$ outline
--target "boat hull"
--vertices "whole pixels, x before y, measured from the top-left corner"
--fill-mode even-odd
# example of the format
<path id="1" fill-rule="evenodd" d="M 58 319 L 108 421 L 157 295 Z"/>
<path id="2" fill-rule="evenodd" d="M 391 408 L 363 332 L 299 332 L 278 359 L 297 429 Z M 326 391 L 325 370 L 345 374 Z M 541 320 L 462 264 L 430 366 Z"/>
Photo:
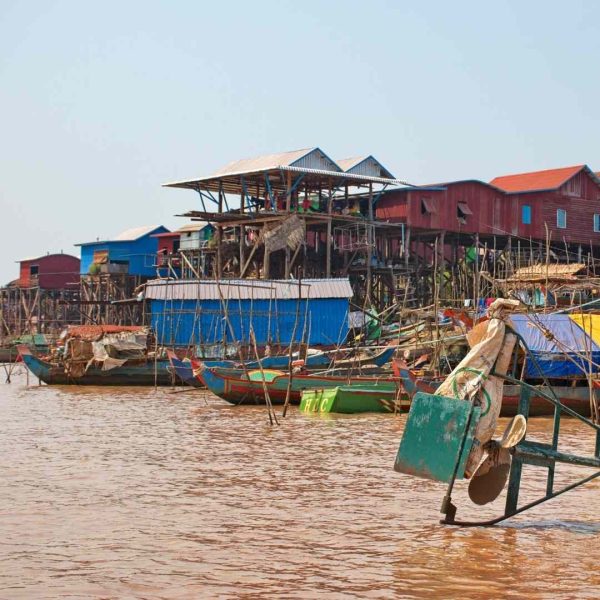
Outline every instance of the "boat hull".
<path id="1" fill-rule="evenodd" d="M 378 408 L 375 404 L 384 399 L 389 406 L 393 406 L 397 396 L 397 386 L 401 384 L 396 378 L 356 378 L 349 380 L 343 377 L 323 377 L 311 375 L 294 375 L 291 382 L 289 398 L 290 403 L 297 404 L 301 402 L 303 390 L 324 390 L 339 387 L 344 388 L 344 394 L 349 398 L 353 388 L 356 393 L 351 402 L 346 403 L 342 412 L 366 412 L 365 408 L 360 407 L 361 398 L 365 406 Z M 250 381 L 239 376 L 225 373 L 219 373 L 217 369 L 203 369 L 202 379 L 214 394 L 233 404 L 265 404 L 265 387 L 268 392 L 272 405 L 284 403 L 287 395 L 288 375 L 279 376 L 268 382 Z M 589 391 L 588 387 L 554 387 L 554 392 L 563 404 L 583 416 L 590 416 Z M 520 386 L 505 385 L 501 416 L 513 416 L 518 410 Z M 543 398 L 534 394 L 530 401 L 530 416 L 551 416 L 555 406 Z M 407 410 L 411 404 L 408 398 L 402 405 L 402 409 Z M 540 392 L 546 389 L 541 385 Z"/>
<path id="2" fill-rule="evenodd" d="M 410 400 L 405 393 L 398 394 L 397 390 L 387 389 L 383 386 L 342 386 L 330 389 L 306 390 L 301 394 L 300 410 L 309 413 L 330 413 L 353 414 L 370 412 L 385 413 L 393 413 L 406 412 L 410 407 Z"/>
<path id="3" fill-rule="evenodd" d="M 30 354 L 21 353 L 23 361 L 32 374 L 41 381 L 49 385 L 124 386 L 172 386 L 172 376 L 168 368 L 169 364 L 166 360 L 157 361 L 156 368 L 154 362 L 149 362 L 145 364 L 117 367 L 106 372 L 93 366 L 89 368 L 83 376 L 75 378 L 65 373 L 63 366 L 50 363 L 42 360 Z"/>
<path id="4" fill-rule="evenodd" d="M 589 417 L 591 412 L 590 408 L 589 387 L 571 387 L 561 386 L 552 388 L 561 403 L 583 416 Z M 501 416 L 513 416 L 517 414 L 520 395 L 520 386 L 514 385 L 505 385 L 502 407 Z M 550 416 L 554 414 L 554 405 L 549 402 L 540 396 L 532 395 L 530 401 L 530 407 L 529 416 Z M 539 386 L 540 391 L 545 391 L 545 386 Z"/>
<path id="5" fill-rule="evenodd" d="M 233 404 L 264 404 L 266 400 L 266 388 L 271 404 L 281 404 L 285 402 L 287 397 L 289 376 L 287 374 L 275 377 L 270 381 L 254 381 L 246 379 L 237 374 L 220 373 L 218 369 L 210 368 L 204 368 L 200 376 L 202 380 L 212 393 Z M 396 389 L 396 381 L 389 377 L 381 378 L 355 378 L 349 381 L 348 377 L 327 377 L 312 375 L 293 375 L 290 386 L 289 397 L 289 402 L 293 404 L 300 404 L 302 391 L 309 389 L 321 389 L 338 387 L 353 382 L 359 382 L 371 385 L 378 384 L 389 389 L 394 393 Z"/>

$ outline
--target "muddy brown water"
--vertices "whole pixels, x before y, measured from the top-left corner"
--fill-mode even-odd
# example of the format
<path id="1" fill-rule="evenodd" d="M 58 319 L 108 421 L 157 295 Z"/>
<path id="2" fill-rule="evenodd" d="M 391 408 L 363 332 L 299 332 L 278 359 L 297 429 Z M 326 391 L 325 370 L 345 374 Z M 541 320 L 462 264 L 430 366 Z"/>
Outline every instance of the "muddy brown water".
<path id="1" fill-rule="evenodd" d="M 16 375 L 10 385 L 0 383 L 0 597 L 5 598 L 569 598 L 600 598 L 600 483 L 595 482 L 501 525 L 487 529 L 462 529 L 440 525 L 438 510 L 445 490 L 443 485 L 396 474 L 392 467 L 406 417 L 388 415 L 306 416 L 293 409 L 279 427 L 270 427 L 263 407 L 233 407 L 204 392 L 124 388 L 26 387 L 24 375 Z M 575 421 L 565 421 L 563 448 L 591 453 L 592 439 Z M 502 510 L 502 499 L 482 510 L 472 507 L 461 482 L 454 496 L 461 517 L 489 517 Z M 542 469 L 525 469 L 524 500 L 530 500 L 543 492 Z M 530 420 L 530 438 L 549 439 L 551 419 Z M 562 466 L 557 475 L 559 486 L 590 470 Z"/>

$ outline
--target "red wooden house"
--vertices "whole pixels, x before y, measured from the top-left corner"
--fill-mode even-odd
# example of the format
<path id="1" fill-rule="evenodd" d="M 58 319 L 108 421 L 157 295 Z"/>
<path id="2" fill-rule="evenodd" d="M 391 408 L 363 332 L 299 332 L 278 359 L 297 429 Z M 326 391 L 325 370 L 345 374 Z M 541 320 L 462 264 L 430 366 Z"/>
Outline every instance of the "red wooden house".
<path id="1" fill-rule="evenodd" d="M 20 275 L 17 283 L 19 287 L 27 288 L 32 287 L 38 287 L 49 290 L 55 290 L 64 289 L 79 283 L 79 279 L 80 259 L 70 255 L 61 253 L 59 254 L 49 254 L 34 258 L 21 259 L 20 264 Z"/>
<path id="2" fill-rule="evenodd" d="M 488 247 L 501 247 L 512 238 L 523 241 L 545 242 L 547 227 L 553 247 L 568 245 L 571 252 L 580 247 L 600 246 L 600 178 L 585 165 L 578 166 L 498 177 L 487 183 L 476 180 L 459 181 L 415 188 L 407 188 L 385 192 L 377 204 L 377 218 L 405 224 L 405 240 L 406 246 L 417 239 L 430 240 L 443 233 L 446 244 L 450 238 L 469 245 L 474 239 L 488 243 Z"/>
<path id="3" fill-rule="evenodd" d="M 552 243 L 581 244 L 587 246 L 600 246 L 600 179 L 586 164 L 569 167 L 497 177 L 489 183 L 504 191 L 510 214 L 509 228 L 513 235 L 536 240 L 546 240 L 546 227 Z"/>
<path id="4" fill-rule="evenodd" d="M 444 232 L 460 234 L 504 235 L 508 217 L 504 192 L 493 186 L 478 180 L 466 180 L 416 188 L 405 188 L 385 193 L 377 204 L 376 213 L 378 219 L 402 222 L 415 233 Z"/>

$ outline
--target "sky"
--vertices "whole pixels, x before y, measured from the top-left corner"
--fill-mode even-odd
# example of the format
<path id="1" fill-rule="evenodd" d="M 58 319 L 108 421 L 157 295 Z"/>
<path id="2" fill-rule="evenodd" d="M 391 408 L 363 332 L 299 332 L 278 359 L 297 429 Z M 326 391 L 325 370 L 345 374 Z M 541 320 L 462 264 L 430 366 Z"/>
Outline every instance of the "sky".
<path id="1" fill-rule="evenodd" d="M 596 74 L 600 43 L 597 1 L 406 1 L 402 0 L 338 1 L 133 1 L 1 1 L 0 9 L 0 284 L 18 277 L 18 259 L 53 252 L 79 253 L 75 243 L 109 238 L 130 227 L 153 224 L 176 228 L 186 222 L 174 215 L 200 207 L 197 195 L 188 190 L 162 188 L 161 183 L 207 175 L 234 159 L 319 145 L 332 159 L 371 153 L 399 178 L 417 184 L 473 178 L 487 181 L 498 175 L 585 163 L 600 171 L 600 81 Z"/>

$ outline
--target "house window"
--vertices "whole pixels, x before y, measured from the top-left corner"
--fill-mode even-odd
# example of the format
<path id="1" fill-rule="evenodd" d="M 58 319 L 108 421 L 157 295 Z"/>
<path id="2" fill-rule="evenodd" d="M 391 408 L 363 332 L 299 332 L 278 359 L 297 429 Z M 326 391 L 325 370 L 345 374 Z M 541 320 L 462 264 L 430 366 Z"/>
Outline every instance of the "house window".
<path id="1" fill-rule="evenodd" d="M 565 185 L 565 190 L 568 195 L 573 196 L 577 196 L 577 197 L 581 196 L 581 177 L 578 175 L 568 181 Z"/>
<path id="2" fill-rule="evenodd" d="M 93 263 L 98 264 L 105 264 L 109 262 L 109 251 L 107 250 L 95 250 L 93 254 Z"/>
<path id="3" fill-rule="evenodd" d="M 567 215 L 566 210 L 562 209 L 557 209 L 557 228 L 565 229 L 567 226 Z"/>
<path id="4" fill-rule="evenodd" d="M 39 266 L 37 265 L 31 265 L 29 271 L 30 269 L 30 275 L 33 276 L 37 276 L 39 273 Z"/>
<path id="5" fill-rule="evenodd" d="M 471 210 L 466 202 L 458 202 L 457 205 L 457 217 L 460 219 L 465 219 L 469 216 L 473 214 Z"/>
<path id="6" fill-rule="evenodd" d="M 531 206 L 527 205 L 523 205 L 522 208 L 522 224 L 526 225 L 530 225 L 531 223 Z"/>
<path id="7" fill-rule="evenodd" d="M 473 214 L 471 210 L 466 202 L 457 202 L 457 217 L 459 224 L 466 225 L 468 216 Z"/>
<path id="8" fill-rule="evenodd" d="M 593 217 L 593 228 L 594 232 L 599 232 L 600 234 L 600 214 L 594 214 Z"/>
<path id="9" fill-rule="evenodd" d="M 421 214 L 424 215 L 429 214 L 433 214 L 437 212 L 434 202 L 429 198 L 421 198 Z"/>

